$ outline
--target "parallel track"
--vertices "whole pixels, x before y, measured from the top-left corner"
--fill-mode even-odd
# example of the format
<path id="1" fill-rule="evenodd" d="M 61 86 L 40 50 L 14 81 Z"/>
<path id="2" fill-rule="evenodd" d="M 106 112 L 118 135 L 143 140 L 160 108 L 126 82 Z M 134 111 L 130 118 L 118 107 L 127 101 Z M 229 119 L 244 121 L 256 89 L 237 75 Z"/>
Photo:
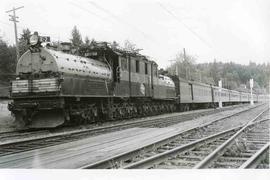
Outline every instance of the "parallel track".
<path id="1" fill-rule="evenodd" d="M 256 119 L 262 114 L 260 114 L 246 125 L 241 127 L 238 127 L 219 133 L 194 141 L 182 146 L 178 147 L 172 149 L 135 163 L 122 167 L 127 169 L 150 168 L 162 169 L 173 168 L 173 169 L 180 168 L 206 168 L 209 163 L 209 159 L 214 160 L 212 154 L 217 154 L 221 153 L 220 147 L 224 147 L 224 144 L 228 145 L 227 142 L 235 138 L 236 134 L 238 134 L 249 128 L 267 123 L 269 123 L 269 119 L 256 122 L 252 123 Z M 239 157 L 232 160 L 243 160 Z M 225 162 L 224 164 L 228 165 L 230 164 Z M 228 167 L 221 167 L 223 168 L 229 168 Z"/>
<path id="2" fill-rule="evenodd" d="M 200 141 L 197 143 L 204 143 L 209 140 L 206 138 L 213 136 L 212 138 L 225 134 L 227 138 L 223 137 L 227 140 L 230 136 L 227 135 L 228 132 L 230 135 L 235 131 L 241 127 L 231 129 L 227 132 L 223 130 L 225 123 L 233 123 L 235 119 L 233 116 L 239 115 L 243 113 L 236 113 L 234 115 L 219 119 L 219 120 L 200 126 L 196 128 L 192 128 L 186 131 L 176 135 L 167 139 L 162 140 L 158 142 L 154 142 L 153 144 L 146 147 L 140 148 L 136 150 L 118 155 L 102 161 L 86 165 L 80 168 L 141 168 L 140 166 L 136 166 L 137 163 L 144 162 L 145 159 L 152 159 L 153 157 L 157 157 L 161 154 L 170 151 L 176 147 L 178 147 L 184 144 L 191 144 L 195 142 Z M 224 140 L 219 140 L 218 144 L 224 142 Z M 229 118 L 231 120 L 225 120 Z M 146 168 L 143 165 L 142 168 Z"/>
<path id="3" fill-rule="evenodd" d="M 259 168 L 265 168 L 269 169 L 269 152 L 270 142 L 269 142 L 266 144 L 252 156 L 243 164 L 239 167 L 242 169 Z"/>
<path id="4" fill-rule="evenodd" d="M 202 161 L 198 164 L 197 164 L 195 168 L 239 168 L 254 155 L 265 145 L 269 142 L 269 124 L 270 120 L 266 118 L 266 120 L 251 126 L 248 124 L 245 126 L 223 144 L 210 154 Z"/>

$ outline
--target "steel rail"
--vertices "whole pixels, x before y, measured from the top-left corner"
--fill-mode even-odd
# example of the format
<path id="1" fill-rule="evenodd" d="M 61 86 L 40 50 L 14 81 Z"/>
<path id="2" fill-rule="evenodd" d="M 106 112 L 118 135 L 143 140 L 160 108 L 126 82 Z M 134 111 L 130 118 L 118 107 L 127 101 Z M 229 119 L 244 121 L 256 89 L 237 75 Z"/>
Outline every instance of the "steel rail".
<path id="1" fill-rule="evenodd" d="M 252 156 L 243 164 L 238 168 L 241 169 L 245 169 L 256 168 L 258 164 L 262 161 L 263 157 L 264 159 L 266 154 L 266 156 L 268 155 L 269 157 L 269 153 L 266 152 L 269 152 L 270 142 L 269 142 L 266 144 Z"/>
<path id="2" fill-rule="evenodd" d="M 0 147 L 2 146 L 13 145 L 18 143 L 22 143 L 40 140 L 51 138 L 56 138 L 60 137 L 73 135 L 87 133 L 91 133 L 95 134 L 101 132 L 103 132 L 107 130 L 119 129 L 125 127 L 138 125 L 142 125 L 142 123 L 153 123 L 157 121 L 161 121 L 165 119 L 163 118 L 175 118 L 180 117 L 184 115 L 193 115 L 191 114 L 177 114 L 179 115 L 175 115 L 167 117 L 168 116 L 162 117 L 158 117 L 151 119 L 145 119 L 139 120 L 135 122 L 127 122 L 120 124 L 106 126 L 89 129 L 81 130 L 76 130 L 67 132 L 57 133 L 52 134 L 40 137 L 36 137 L 28 138 L 22 140 L 18 140 L 8 141 L 0 143 Z M 222 120 L 222 119 L 230 117 L 238 114 L 243 113 L 250 110 L 264 105 L 265 104 L 260 104 L 258 105 L 244 110 L 224 117 L 217 120 Z M 199 111 L 195 114 L 200 115 Z M 181 122 L 181 121 L 182 120 L 178 121 Z"/>
<path id="3" fill-rule="evenodd" d="M 165 117 L 159 117 L 151 119 L 144 119 L 133 122 L 125 122 L 120 124 L 110 125 L 105 126 L 101 127 L 94 128 L 81 130 L 76 130 L 65 132 L 60 133 L 56 133 L 49 135 L 48 135 L 45 137 L 39 137 L 31 138 L 23 140 L 18 140 L 0 143 L 0 146 L 6 145 L 10 145 L 15 143 L 26 142 L 34 140 L 41 140 L 45 138 L 51 138 L 76 134 L 83 133 L 91 132 L 91 131 L 95 132 L 99 131 L 101 132 L 109 129 L 120 128 L 128 126 L 137 125 L 142 125 L 142 123 L 152 123 L 156 122 L 161 121 L 165 118 L 169 118 L 167 116 Z M 170 118 L 175 118 L 180 117 L 183 115 L 179 114 L 169 117 Z M 196 115 L 200 115 L 206 112 L 197 112 Z M 192 116 L 192 114 L 182 114 L 185 116 Z M 8 132 L 6 133 L 11 133 L 12 132 Z M 184 117 L 182 118 L 186 118 L 188 117 Z M 185 121 L 185 120 L 186 119 L 182 120 Z M 4 134 L 6 134 L 5 133 L 1 133 Z"/>
<path id="4" fill-rule="evenodd" d="M 125 152 L 111 158 L 107 158 L 107 159 L 80 167 L 80 169 L 97 169 L 106 168 L 110 167 L 113 163 L 135 154 L 139 154 L 139 153 L 142 149 L 141 147 L 130 152 Z M 183 148 L 187 148 L 197 143 L 201 143 L 209 139 L 210 138 L 216 137 L 235 130 L 241 128 L 241 126 L 240 126 L 212 135 L 196 141 L 192 142 L 180 147 L 180 149 Z M 154 146 L 158 146 L 158 144 L 165 144 L 164 141 L 169 141 L 169 139 L 172 139 L 180 135 L 193 129 L 195 128 L 193 128 L 179 133 L 178 134 L 168 138 L 163 139 L 159 141 L 153 143 L 147 146 L 142 147 L 145 148 L 146 148 Z M 154 158 L 154 155 L 153 157 L 150 158 Z M 156 155 L 157 156 L 160 154 Z M 161 154 L 163 154 L 162 152 Z"/>
<path id="5" fill-rule="evenodd" d="M 225 135 L 229 133 L 237 130 L 243 127 L 245 125 L 242 125 L 237 127 L 212 135 L 211 135 L 202 139 L 200 139 L 198 140 L 176 148 L 169 151 L 167 151 L 163 153 L 161 153 L 147 159 L 134 163 L 127 166 L 123 167 L 123 169 L 133 169 L 146 168 L 152 165 L 163 161 L 168 158 L 169 155 L 171 157 L 176 155 L 177 154 L 182 153 L 188 150 L 189 150 L 195 146 L 197 146 L 205 143 L 209 141 L 211 142 L 212 139 L 216 139 Z M 249 126 L 265 121 L 265 120 L 266 119 L 262 120 L 249 124 Z"/>
<path id="6" fill-rule="evenodd" d="M 217 148 L 210 154 L 193 168 L 193 169 L 197 169 L 208 168 L 206 167 L 222 154 L 224 153 L 227 147 L 233 144 L 235 139 L 240 136 L 240 135 L 245 129 L 251 125 L 264 113 L 269 110 L 268 107 L 267 109 L 258 114 L 256 117 L 251 120 L 236 133 L 230 138 L 225 142 Z"/>
<path id="7" fill-rule="evenodd" d="M 215 139 L 223 136 L 231 132 L 238 130 L 241 126 L 240 127 L 236 127 L 219 133 L 206 137 L 184 145 L 162 153 L 156 155 L 141 161 L 131 164 L 127 166 L 123 167 L 123 169 L 139 169 L 146 168 L 156 163 L 162 162 L 163 161 L 169 157 L 167 156 L 173 156 L 180 153 L 184 152 L 194 147 L 194 146 L 206 143 L 208 141 L 212 141 L 210 140 Z"/>

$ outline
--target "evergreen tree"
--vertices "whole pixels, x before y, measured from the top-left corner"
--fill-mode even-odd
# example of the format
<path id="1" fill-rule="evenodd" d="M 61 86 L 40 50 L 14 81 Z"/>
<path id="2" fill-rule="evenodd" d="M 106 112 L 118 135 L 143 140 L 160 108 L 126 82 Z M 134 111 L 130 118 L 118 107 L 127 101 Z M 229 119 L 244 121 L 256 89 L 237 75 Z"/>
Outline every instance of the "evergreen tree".
<path id="1" fill-rule="evenodd" d="M 85 38 L 85 45 L 90 45 L 90 41 L 87 35 Z"/>
<path id="2" fill-rule="evenodd" d="M 8 77 L 13 74 L 15 73 L 16 63 L 16 50 L 15 46 L 8 46 L 6 42 L 2 40 L 1 36 L 0 38 L 0 80 L 4 81 L 8 81 Z"/>
<path id="3" fill-rule="evenodd" d="M 31 31 L 27 28 L 28 29 L 23 29 L 21 36 L 20 34 L 19 43 L 19 53 L 21 57 L 28 49 L 28 41 L 31 35 Z"/>
<path id="4" fill-rule="evenodd" d="M 70 39 L 73 45 L 73 46 L 78 47 L 83 43 L 81 35 L 79 31 L 75 25 L 74 28 L 72 30 L 71 35 L 71 39 Z"/>

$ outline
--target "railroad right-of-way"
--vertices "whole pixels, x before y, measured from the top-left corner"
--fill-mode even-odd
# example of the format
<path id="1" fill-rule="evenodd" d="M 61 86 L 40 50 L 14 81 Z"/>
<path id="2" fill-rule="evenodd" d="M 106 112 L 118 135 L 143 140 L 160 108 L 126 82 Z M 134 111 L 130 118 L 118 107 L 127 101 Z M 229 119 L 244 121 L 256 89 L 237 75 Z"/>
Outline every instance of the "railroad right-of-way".
<path id="1" fill-rule="evenodd" d="M 83 129 L 79 129 L 76 127 L 68 127 L 58 128 L 50 130 L 35 130 L 27 129 L 15 131 L 7 132 L 0 133 L 0 156 L 22 152 L 61 144 L 83 139 L 88 137 L 95 136 L 121 130 L 137 127 L 160 128 L 165 127 L 182 122 L 187 122 L 193 119 L 209 115 L 212 115 L 213 118 L 220 116 L 220 113 L 226 113 L 236 108 L 246 110 L 246 108 L 243 104 L 238 106 L 230 106 L 225 108 L 219 109 L 209 109 L 178 113 L 162 115 L 145 118 L 137 119 L 126 121 L 111 122 L 107 122 L 97 125 L 96 124 L 90 125 L 86 125 Z"/>
<path id="2" fill-rule="evenodd" d="M 194 163 L 188 163 L 188 158 L 184 159 L 186 165 L 177 166 L 177 162 L 176 158 L 172 163 L 167 163 L 180 153 L 184 153 L 175 149 L 186 148 L 185 151 L 203 152 L 203 146 L 205 146 L 204 152 L 207 152 L 207 148 L 217 148 L 236 134 L 244 127 L 253 127 L 257 124 L 268 122 L 269 112 L 269 108 L 267 104 L 261 104 L 254 106 L 247 106 L 235 109 L 228 112 L 221 112 L 217 114 L 209 115 L 182 122 L 164 127 L 164 121 L 161 126 L 152 123 L 147 125 L 143 123 L 134 127 L 129 129 L 125 129 L 98 135 L 71 142 L 63 143 L 63 138 L 59 139 L 61 144 L 48 147 L 44 147 L 21 152 L 17 152 L 7 155 L 0 157 L 0 167 L 3 168 L 193 168 L 214 151 L 213 149 L 209 152 L 201 156 L 194 154 L 189 157 L 190 159 L 195 158 Z M 175 152 L 168 156 L 166 155 L 161 158 L 157 157 L 168 153 L 169 152 Z M 47 143 L 45 139 L 38 143 Z M 148 162 L 146 165 L 142 163 Z"/>

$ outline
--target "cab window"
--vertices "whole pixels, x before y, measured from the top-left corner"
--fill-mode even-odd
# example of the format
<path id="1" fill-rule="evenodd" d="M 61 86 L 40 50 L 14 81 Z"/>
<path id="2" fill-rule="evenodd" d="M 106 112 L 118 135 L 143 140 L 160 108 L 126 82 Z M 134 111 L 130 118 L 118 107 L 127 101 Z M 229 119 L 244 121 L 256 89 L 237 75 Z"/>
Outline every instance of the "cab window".
<path id="1" fill-rule="evenodd" d="M 145 63 L 145 74 L 148 74 L 148 65 L 149 64 Z"/>
<path id="2" fill-rule="evenodd" d="M 139 60 L 134 61 L 136 62 L 136 73 L 140 73 L 140 64 Z"/>

